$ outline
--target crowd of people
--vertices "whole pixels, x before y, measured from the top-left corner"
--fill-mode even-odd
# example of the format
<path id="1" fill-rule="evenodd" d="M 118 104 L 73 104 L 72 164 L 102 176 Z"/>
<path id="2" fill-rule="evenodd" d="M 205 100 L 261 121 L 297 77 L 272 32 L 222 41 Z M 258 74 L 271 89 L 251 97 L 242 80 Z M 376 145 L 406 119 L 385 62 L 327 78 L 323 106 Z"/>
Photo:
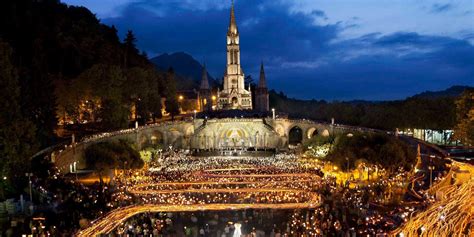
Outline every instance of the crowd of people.
<path id="1" fill-rule="evenodd" d="M 116 207 L 138 204 L 182 204 L 180 205 L 223 203 L 263 203 L 268 204 L 317 202 L 317 197 L 312 191 L 318 188 L 320 176 L 307 172 L 298 166 L 293 155 L 273 157 L 237 157 L 205 157 L 195 158 L 182 151 L 176 151 L 164 154 L 165 159 L 156 159 L 144 170 L 137 172 L 129 172 L 116 177 L 114 185 L 119 189 L 114 194 L 110 205 Z"/>
<path id="2" fill-rule="evenodd" d="M 399 181 L 392 176 L 352 188 L 346 183 L 337 182 L 336 178 L 330 174 L 322 172 L 322 166 L 317 163 L 302 162 L 297 155 L 282 153 L 266 157 L 230 157 L 222 156 L 194 157 L 187 151 L 174 150 L 155 155 L 143 170 L 118 172 L 109 184 L 95 184 L 86 186 L 74 179 L 62 179 L 52 175 L 49 180 L 35 183 L 37 190 L 44 190 L 44 201 L 54 213 L 44 215 L 45 220 L 39 224 L 30 224 L 29 228 L 39 235 L 48 234 L 70 236 L 78 230 L 90 225 L 90 221 L 116 209 L 132 205 L 161 204 L 191 205 L 222 204 L 269 204 L 310 203 L 315 204 L 308 208 L 288 211 L 276 210 L 239 210 L 224 212 L 201 211 L 184 213 L 147 213 L 137 215 L 120 224 L 111 234 L 119 236 L 227 236 L 235 237 L 234 233 L 246 236 L 356 236 L 364 235 L 384 236 L 401 223 L 409 210 L 395 207 L 389 211 L 381 209 L 375 204 L 384 196 L 388 181 L 395 183 Z M 235 232 L 235 223 L 239 223 L 239 232 Z"/>
<path id="3" fill-rule="evenodd" d="M 141 203 L 164 204 L 179 204 L 183 205 L 196 204 L 224 203 L 295 203 L 306 202 L 312 198 L 310 194 L 317 194 L 317 205 L 313 208 L 302 210 L 304 218 L 296 211 L 291 215 L 287 215 L 288 219 L 284 227 L 279 229 L 265 228 L 258 230 L 266 234 L 261 236 L 293 236 L 297 234 L 301 236 L 354 236 L 364 234 L 384 236 L 402 221 L 400 214 L 405 210 L 396 210 L 391 213 L 375 209 L 372 202 L 384 194 L 377 188 L 367 186 L 355 188 L 339 183 L 329 175 L 323 175 L 318 167 L 310 167 L 297 161 L 296 156 L 289 154 L 279 154 L 274 157 L 201 157 L 197 159 L 181 152 L 173 152 L 165 155 L 165 159 L 151 163 L 147 170 L 123 176 L 123 182 L 128 182 L 126 186 L 122 183 L 123 188 L 121 197 L 116 196 L 116 202 L 127 200 L 126 205 Z M 302 190 L 300 192 L 269 192 L 261 191 L 269 188 Z M 256 228 L 254 232 L 243 229 L 242 235 L 258 233 Z M 148 233 L 156 231 L 152 228 L 153 224 L 147 222 Z M 243 189 L 251 189 L 253 192 L 239 192 Z M 244 219 L 240 219 L 242 226 L 247 226 Z M 190 193 L 186 190 L 204 190 Z M 136 232 L 136 228 L 129 228 L 128 231 Z M 233 191 L 219 192 L 223 189 L 228 189 Z M 219 236 L 215 230 L 212 236 Z M 169 226 L 160 222 L 162 226 Z M 291 220 L 290 216 L 297 217 Z M 147 228 L 138 228 L 143 231 Z M 205 236 L 211 236 L 208 232 Z"/>

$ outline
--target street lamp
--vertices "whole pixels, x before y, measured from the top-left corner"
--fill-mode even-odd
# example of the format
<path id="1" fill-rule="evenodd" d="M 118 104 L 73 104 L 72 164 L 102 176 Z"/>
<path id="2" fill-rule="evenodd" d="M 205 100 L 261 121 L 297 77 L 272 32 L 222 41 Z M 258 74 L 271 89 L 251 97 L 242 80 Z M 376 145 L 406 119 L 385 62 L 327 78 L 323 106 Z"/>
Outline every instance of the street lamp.
<path id="1" fill-rule="evenodd" d="M 183 95 L 179 95 L 178 98 L 180 114 L 183 113 L 182 102 L 184 98 Z"/>
<path id="2" fill-rule="evenodd" d="M 30 210 L 32 214 L 33 211 L 33 206 L 32 191 L 32 184 L 31 177 L 34 175 L 31 173 L 25 173 L 25 176 L 27 176 L 29 180 L 29 188 L 30 200 L 31 204 L 30 205 Z"/>
<path id="3" fill-rule="evenodd" d="M 76 160 L 73 164 L 73 169 L 75 174 L 75 178 L 77 182 L 78 177 L 77 176 L 77 162 Z"/>
<path id="4" fill-rule="evenodd" d="M 197 110 L 192 111 L 194 112 L 194 119 L 195 121 L 196 117 Z"/>
<path id="5" fill-rule="evenodd" d="M 2 186 L 1 187 L 1 193 L 2 191 L 1 196 L 2 199 L 5 198 L 5 186 L 7 178 L 6 176 L 3 176 L 1 182 Z"/>
<path id="6" fill-rule="evenodd" d="M 272 108 L 272 117 L 274 121 L 275 119 L 275 108 Z"/>
<path id="7" fill-rule="evenodd" d="M 431 165 L 429 166 L 428 167 L 429 171 L 430 169 L 430 188 L 432 185 L 432 175 L 433 171 L 435 168 L 435 166 Z"/>

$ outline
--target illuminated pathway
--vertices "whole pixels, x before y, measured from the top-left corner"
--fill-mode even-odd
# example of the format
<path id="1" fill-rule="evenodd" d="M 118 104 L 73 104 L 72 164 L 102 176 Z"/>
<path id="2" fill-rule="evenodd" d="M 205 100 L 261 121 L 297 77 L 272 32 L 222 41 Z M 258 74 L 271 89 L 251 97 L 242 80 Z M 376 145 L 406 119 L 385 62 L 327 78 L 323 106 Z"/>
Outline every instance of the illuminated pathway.
<path id="1" fill-rule="evenodd" d="M 299 193 L 303 193 L 307 192 L 303 190 L 285 189 L 276 189 L 260 188 L 256 189 L 252 188 L 243 188 L 233 189 L 223 188 L 220 188 L 216 189 L 194 189 L 172 190 L 148 190 L 136 191 L 132 191 L 132 193 L 141 195 L 152 194 L 161 194 L 184 193 L 256 193 L 277 192 L 284 192 Z"/>
<path id="2" fill-rule="evenodd" d="M 179 181 L 167 181 L 153 180 L 152 176 L 142 176 L 140 181 L 128 187 L 126 192 L 140 198 L 142 203 L 115 209 L 92 223 L 90 227 L 79 232 L 77 236 L 94 236 L 110 233 L 129 218 L 142 213 L 151 212 L 180 212 L 236 210 L 247 209 L 297 209 L 316 208 L 320 202 L 320 197 L 314 191 L 322 179 L 317 175 L 309 173 L 288 172 L 284 173 L 279 169 L 274 167 L 250 166 L 246 164 L 233 164 L 239 167 L 229 168 L 228 163 L 221 166 L 209 169 L 203 168 L 195 172 L 189 177 L 193 180 L 183 179 Z M 178 203 L 187 200 L 191 202 Z M 206 194 L 203 198 L 200 194 Z"/>
<path id="3" fill-rule="evenodd" d="M 467 236 L 468 228 L 473 234 L 474 228 L 474 166 L 458 162 L 453 162 L 452 167 L 445 179 L 430 189 L 430 193 L 437 194 L 441 200 L 437 200 L 427 209 L 419 213 L 414 213 L 412 217 L 400 228 L 395 231 L 394 234 L 399 234 L 403 233 L 404 236 L 418 236 L 421 232 L 421 236 Z M 458 180 L 451 180 L 453 176 L 458 176 Z"/>
<path id="4" fill-rule="evenodd" d="M 120 225 L 124 221 L 133 216 L 141 213 L 152 212 L 183 212 L 206 211 L 217 211 L 249 209 L 293 209 L 312 208 L 317 207 L 318 203 L 309 202 L 305 203 L 297 203 L 275 204 L 216 204 L 194 205 L 158 205 L 148 204 L 136 206 L 130 206 L 117 209 L 111 212 L 103 218 L 94 222 L 91 227 L 79 232 L 77 236 L 84 237 L 96 236 L 102 234 L 106 234 L 110 232 Z"/>
<path id="5" fill-rule="evenodd" d="M 138 190 L 141 189 L 148 187 L 172 186 L 185 186 L 204 185 L 217 185 L 224 184 L 228 185 L 243 184 L 255 184 L 262 183 L 262 181 L 232 181 L 228 182 L 216 181 L 202 181 L 198 182 L 164 182 L 149 184 L 138 184 L 133 187 L 133 189 Z M 299 182 L 306 182 L 313 181 L 313 179 L 304 179 L 296 180 Z M 291 181 L 279 181 L 279 183 L 284 183 L 295 182 L 290 180 Z"/>

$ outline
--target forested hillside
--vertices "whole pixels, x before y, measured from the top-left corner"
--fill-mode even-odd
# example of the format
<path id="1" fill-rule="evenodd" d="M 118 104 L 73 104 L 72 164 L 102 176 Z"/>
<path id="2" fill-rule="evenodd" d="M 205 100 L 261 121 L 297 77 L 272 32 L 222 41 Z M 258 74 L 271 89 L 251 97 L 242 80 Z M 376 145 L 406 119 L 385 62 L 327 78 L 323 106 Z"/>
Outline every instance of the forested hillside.
<path id="1" fill-rule="evenodd" d="M 56 0 L 1 0 L 0 5 L 0 108 L 0 172 L 2 176 L 11 177 L 3 183 L 7 193 L 25 185 L 25 172 L 30 171 L 30 156 L 43 147 L 53 144 L 58 141 L 57 132 L 58 124 L 93 122 L 102 130 L 116 129 L 129 126 L 130 114 L 142 119 L 161 117 L 161 96 L 173 98 L 175 91 L 166 89 L 174 86 L 173 72 L 167 73 L 157 72 L 155 66 L 135 47 L 136 40 L 131 30 L 125 37 L 125 41 L 121 42 L 115 28 L 104 25 L 86 8 L 65 5 Z"/>
<path id="2" fill-rule="evenodd" d="M 329 102 L 322 100 L 301 100 L 289 98 L 282 93 L 270 91 L 270 106 L 274 107 L 277 111 L 288 113 L 290 117 L 303 118 L 325 121 L 329 122 L 333 117 L 337 123 L 391 130 L 401 128 L 453 129 L 456 123 L 456 108 L 455 103 L 456 97 L 450 96 L 442 96 L 426 98 L 417 96 L 398 101 L 370 102 L 370 101 L 334 102 Z"/>
<path id="3" fill-rule="evenodd" d="M 115 28 L 104 25 L 87 9 L 83 7 L 68 6 L 55 0 L 36 1 L 32 0 L 7 0 L 0 3 L 0 39 L 12 49 L 12 62 L 17 72 L 20 88 L 20 101 L 22 113 L 35 124 L 40 141 L 51 141 L 54 137 L 54 130 L 58 122 L 103 121 L 104 129 L 127 126 L 130 107 L 135 106 L 139 117 L 160 116 L 160 93 L 164 95 L 164 75 L 156 71 L 153 64 L 135 47 L 136 39 L 130 30 L 126 36 L 124 42 L 120 41 Z M 114 111 L 118 113 L 104 113 Z"/>

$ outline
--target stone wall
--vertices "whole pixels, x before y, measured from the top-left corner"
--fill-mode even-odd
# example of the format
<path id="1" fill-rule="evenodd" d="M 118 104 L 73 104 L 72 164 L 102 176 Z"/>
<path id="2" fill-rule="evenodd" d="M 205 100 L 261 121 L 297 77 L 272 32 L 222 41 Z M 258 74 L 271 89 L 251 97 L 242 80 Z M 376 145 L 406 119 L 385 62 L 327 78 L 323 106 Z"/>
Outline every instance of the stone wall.
<path id="1" fill-rule="evenodd" d="M 108 133 L 94 135 L 74 144 L 68 145 L 54 151 L 51 155 L 51 159 L 62 172 L 66 173 L 73 169 L 75 162 L 77 170 L 86 168 L 84 160 L 84 152 L 87 147 L 92 144 L 103 141 L 110 141 L 124 139 L 132 142 L 139 150 L 148 145 L 159 145 L 165 149 L 170 147 L 174 148 L 195 149 L 217 149 L 249 147 L 258 149 L 273 148 L 280 150 L 284 150 L 288 148 L 288 139 L 293 128 L 300 128 L 303 134 L 301 144 L 316 135 L 327 136 L 332 133 L 345 130 L 355 130 L 352 128 L 341 126 L 334 126 L 327 124 L 319 123 L 307 120 L 303 120 L 248 118 L 228 118 L 226 119 L 207 119 L 209 120 L 198 119 L 186 121 L 172 122 L 167 122 L 140 127 L 136 129 L 129 129 Z"/>

